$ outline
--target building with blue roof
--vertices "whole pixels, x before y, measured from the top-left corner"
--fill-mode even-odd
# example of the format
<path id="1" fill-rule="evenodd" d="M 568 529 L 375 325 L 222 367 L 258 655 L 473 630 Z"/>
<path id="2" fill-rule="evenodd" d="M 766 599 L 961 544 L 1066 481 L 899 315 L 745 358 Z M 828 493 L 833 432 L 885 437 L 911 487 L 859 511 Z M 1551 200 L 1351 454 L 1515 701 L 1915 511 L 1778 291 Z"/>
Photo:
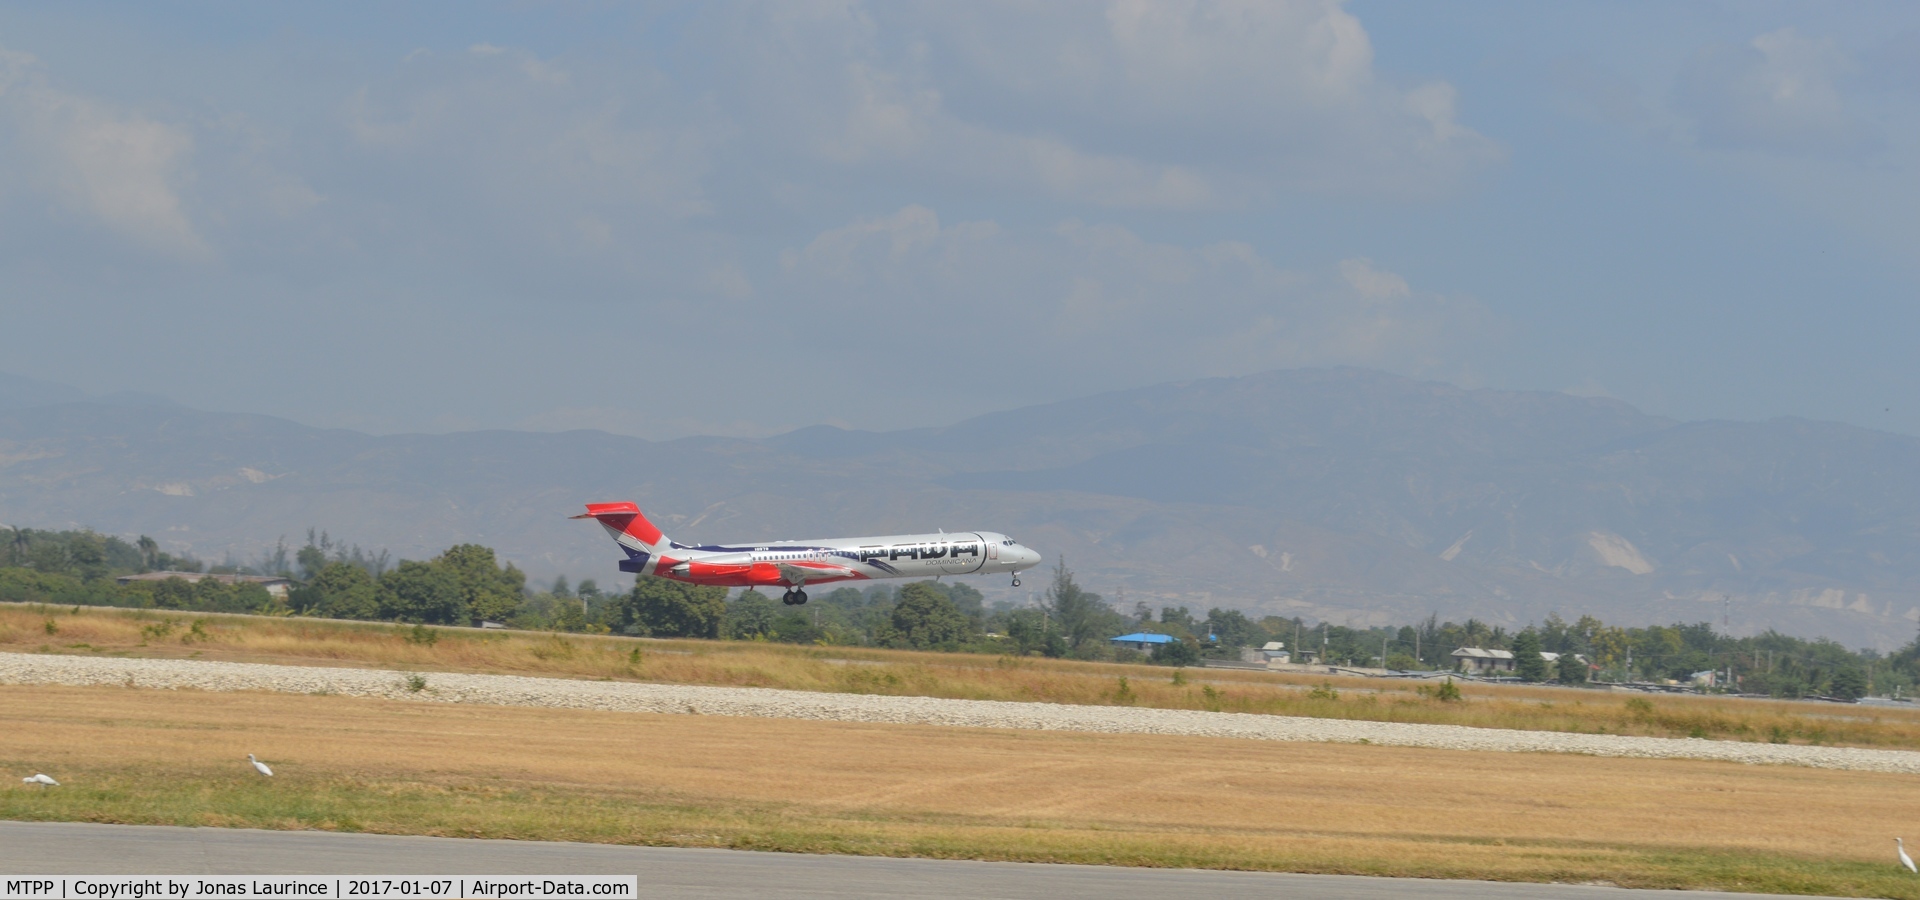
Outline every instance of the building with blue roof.
<path id="1" fill-rule="evenodd" d="M 1130 649 L 1145 652 L 1151 652 L 1160 645 L 1177 642 L 1178 639 L 1168 635 L 1138 632 L 1109 639 L 1110 643 L 1117 648 Z"/>

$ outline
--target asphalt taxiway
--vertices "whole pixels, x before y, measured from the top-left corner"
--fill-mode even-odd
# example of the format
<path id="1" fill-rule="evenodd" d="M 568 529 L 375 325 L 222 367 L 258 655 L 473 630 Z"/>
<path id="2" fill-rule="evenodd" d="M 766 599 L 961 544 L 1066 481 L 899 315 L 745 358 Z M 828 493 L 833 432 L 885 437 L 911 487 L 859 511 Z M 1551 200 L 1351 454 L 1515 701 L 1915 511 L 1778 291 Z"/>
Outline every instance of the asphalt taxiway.
<path id="1" fill-rule="evenodd" d="M 1330 900 L 1443 900 L 1543 898 L 1547 900 L 1724 900 L 1754 897 L 1745 894 L 1632 890 L 1588 885 L 1558 885 L 889 858 L 313 832 L 56 823 L 0 822 L 1 867 L 10 875 L 638 875 L 640 897 L 766 898 L 777 897 L 1051 900 L 1153 900 L 1184 896 L 1311 898 Z"/>

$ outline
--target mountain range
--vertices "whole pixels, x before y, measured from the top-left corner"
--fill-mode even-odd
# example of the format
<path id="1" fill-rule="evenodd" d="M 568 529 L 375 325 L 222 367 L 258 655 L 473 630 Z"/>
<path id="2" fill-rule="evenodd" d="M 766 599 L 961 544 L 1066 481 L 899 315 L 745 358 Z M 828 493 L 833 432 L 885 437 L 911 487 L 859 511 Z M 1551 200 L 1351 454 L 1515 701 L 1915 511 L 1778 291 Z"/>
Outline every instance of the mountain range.
<path id="1" fill-rule="evenodd" d="M 586 501 L 634 499 L 676 540 L 779 539 L 926 531 L 996 529 L 1066 561 L 1082 583 L 1120 605 L 1223 607 L 1359 625 L 1473 617 L 1513 627 L 1556 613 L 1624 624 L 1711 621 L 1738 635 L 1768 628 L 1886 650 L 1909 642 L 1920 619 L 1920 439 L 1807 419 L 1683 422 L 1645 414 L 1619 401 L 1546 392 L 1481 391 L 1345 368 L 1294 370 L 1158 385 L 984 415 L 945 427 L 869 433 L 818 425 L 767 439 L 695 438 L 658 442 L 594 431 L 370 435 L 260 415 L 203 412 L 137 393 L 102 397 L 16 377 L 0 377 L 0 523 L 154 536 L 168 551 L 251 560 L 283 538 L 297 545 L 310 527 L 416 559 L 463 541 L 487 544 L 540 580 L 558 574 L 616 582 L 615 551 L 596 530 L 566 519 Z M 990 599 L 1027 599 L 1043 576 L 1019 588 L 975 578 Z"/>

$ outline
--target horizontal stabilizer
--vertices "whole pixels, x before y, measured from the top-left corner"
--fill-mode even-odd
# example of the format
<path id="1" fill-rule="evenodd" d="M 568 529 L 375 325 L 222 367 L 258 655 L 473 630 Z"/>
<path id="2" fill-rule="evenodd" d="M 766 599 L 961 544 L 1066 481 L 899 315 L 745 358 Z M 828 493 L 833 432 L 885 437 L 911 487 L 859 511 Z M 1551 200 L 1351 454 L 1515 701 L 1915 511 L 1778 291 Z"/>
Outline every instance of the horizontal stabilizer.
<path id="1" fill-rule="evenodd" d="M 586 505 L 587 513 L 569 518 L 576 519 L 596 518 L 605 515 L 640 515 L 640 510 L 636 503 L 630 502 L 600 503 L 590 503 Z"/>
<path id="2" fill-rule="evenodd" d="M 645 518 L 636 502 L 628 502 L 594 503 L 586 504 L 586 513 L 571 518 L 579 519 L 590 518 L 597 520 L 616 535 L 624 535 L 648 547 L 660 545 L 664 538 L 660 530 Z"/>

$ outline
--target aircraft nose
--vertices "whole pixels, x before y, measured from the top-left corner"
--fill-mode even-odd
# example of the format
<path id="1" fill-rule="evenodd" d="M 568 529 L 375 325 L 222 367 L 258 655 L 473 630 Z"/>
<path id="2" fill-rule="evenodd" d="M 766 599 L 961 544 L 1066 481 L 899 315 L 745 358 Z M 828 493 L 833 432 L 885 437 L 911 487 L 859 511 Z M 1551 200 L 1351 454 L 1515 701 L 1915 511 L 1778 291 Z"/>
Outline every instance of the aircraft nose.
<path id="1" fill-rule="evenodd" d="M 1022 546 L 1018 548 L 1019 553 L 1017 565 L 1021 568 L 1026 568 L 1038 565 L 1043 560 L 1038 552 L 1026 547 Z"/>

